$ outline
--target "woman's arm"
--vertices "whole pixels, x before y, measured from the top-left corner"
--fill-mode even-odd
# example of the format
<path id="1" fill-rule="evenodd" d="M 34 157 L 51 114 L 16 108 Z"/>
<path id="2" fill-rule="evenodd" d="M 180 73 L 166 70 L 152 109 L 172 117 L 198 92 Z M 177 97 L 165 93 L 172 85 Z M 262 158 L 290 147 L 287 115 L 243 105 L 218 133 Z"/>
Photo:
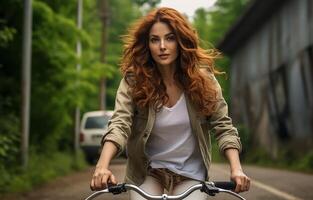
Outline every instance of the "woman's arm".
<path id="1" fill-rule="evenodd" d="M 228 160 L 230 165 L 231 175 L 231 180 L 233 180 L 236 184 L 235 192 L 239 193 L 240 192 L 248 191 L 250 187 L 250 180 L 244 173 L 242 169 L 239 157 L 239 153 L 237 149 L 233 149 L 231 148 L 225 150 L 225 155 Z"/>
<path id="2" fill-rule="evenodd" d="M 134 114 L 134 109 L 135 105 L 133 103 L 129 86 L 124 77 L 120 83 L 119 87 L 116 94 L 115 105 L 114 111 L 112 116 L 108 123 L 108 126 L 105 132 L 101 142 L 102 146 L 106 141 L 114 142 L 118 150 L 117 153 L 118 155 L 122 153 L 125 149 L 128 137 L 131 132 L 132 123 L 132 119 Z"/>
<path id="3" fill-rule="evenodd" d="M 231 178 L 237 185 L 234 192 L 241 192 L 249 190 L 250 184 L 250 180 L 243 172 L 240 161 L 239 157 L 239 153 L 241 150 L 241 144 L 237 129 L 233 126 L 231 118 L 228 115 L 228 107 L 226 102 L 222 94 L 222 90 L 218 82 L 212 74 L 211 79 L 217 88 L 217 100 L 216 112 L 213 113 L 210 119 L 211 130 L 214 134 L 217 140 L 219 148 L 221 153 L 225 155 L 229 162 L 231 171 Z"/>
<path id="4" fill-rule="evenodd" d="M 113 174 L 109 169 L 109 165 L 112 158 L 124 151 L 126 144 L 128 136 L 131 132 L 132 120 L 134 109 L 134 107 L 127 82 L 126 83 L 125 78 L 123 78 L 120 83 L 116 96 L 115 107 L 114 112 L 112 117 L 109 121 L 108 126 L 101 141 L 102 149 L 100 157 L 96 166 L 96 168 L 92 178 L 90 186 L 92 190 L 98 190 L 107 187 L 109 183 L 116 184 L 116 180 Z"/>
<path id="5" fill-rule="evenodd" d="M 97 190 L 108 187 L 108 183 L 114 184 L 118 184 L 115 177 L 109 169 L 109 164 L 112 159 L 116 154 L 118 150 L 117 146 L 112 142 L 108 141 L 104 143 L 99 160 L 98 160 L 95 171 L 92 178 L 90 185 L 91 190 Z"/>
<path id="6" fill-rule="evenodd" d="M 240 152 L 242 148 L 239 136 L 237 129 L 233 126 L 232 119 L 229 117 L 228 112 L 228 106 L 223 96 L 221 87 L 220 86 L 213 74 L 210 79 L 211 79 L 212 83 L 216 86 L 217 92 L 216 96 L 217 100 L 216 105 L 216 109 L 211 115 L 209 119 L 210 132 L 214 135 L 216 139 L 221 153 L 224 154 L 226 149 L 236 149 Z"/>

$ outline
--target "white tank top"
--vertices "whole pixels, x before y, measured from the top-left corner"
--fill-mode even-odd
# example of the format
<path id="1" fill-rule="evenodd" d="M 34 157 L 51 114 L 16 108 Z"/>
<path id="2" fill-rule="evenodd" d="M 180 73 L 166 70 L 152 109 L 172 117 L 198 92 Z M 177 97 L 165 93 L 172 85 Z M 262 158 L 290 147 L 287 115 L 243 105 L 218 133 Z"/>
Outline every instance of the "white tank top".
<path id="1" fill-rule="evenodd" d="M 204 181 L 206 173 L 205 167 L 202 158 L 197 140 L 192 132 L 184 94 L 180 98 L 174 106 L 170 108 L 163 106 L 160 112 L 156 112 L 156 119 L 150 136 L 146 145 L 146 152 L 150 160 L 150 166 L 153 168 L 166 168 L 178 174 L 194 179 Z"/>

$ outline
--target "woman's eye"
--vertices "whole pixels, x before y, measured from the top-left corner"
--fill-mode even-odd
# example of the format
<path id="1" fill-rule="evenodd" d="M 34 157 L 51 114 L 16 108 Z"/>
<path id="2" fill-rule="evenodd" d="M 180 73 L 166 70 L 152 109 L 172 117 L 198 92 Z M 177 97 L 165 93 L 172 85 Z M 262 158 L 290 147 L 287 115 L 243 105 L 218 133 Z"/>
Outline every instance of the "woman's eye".
<path id="1" fill-rule="evenodd" d="M 169 41 L 174 41 L 176 39 L 175 36 L 170 36 L 166 39 Z"/>
<path id="2" fill-rule="evenodd" d="M 156 38 L 152 38 L 151 37 L 150 42 L 155 43 L 159 40 Z"/>

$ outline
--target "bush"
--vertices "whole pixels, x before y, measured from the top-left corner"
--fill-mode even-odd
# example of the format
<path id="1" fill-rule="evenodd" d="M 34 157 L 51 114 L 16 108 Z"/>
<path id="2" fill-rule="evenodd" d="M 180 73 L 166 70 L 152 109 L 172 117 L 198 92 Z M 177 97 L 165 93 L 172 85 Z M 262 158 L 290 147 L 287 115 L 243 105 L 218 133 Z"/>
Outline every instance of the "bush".
<path id="1" fill-rule="evenodd" d="M 64 152 L 58 152 L 48 155 L 44 154 L 40 155 L 32 153 L 30 156 L 29 165 L 25 171 L 20 167 L 6 168 L 0 163 L 0 172 L 1 176 L 0 183 L 0 193 L 4 193 L 19 192 L 30 190 L 34 186 L 44 183 L 59 176 L 62 176 L 68 174 L 73 171 L 82 169 L 86 168 L 87 164 L 85 163 L 83 154 L 80 152 L 77 161 L 71 152 L 62 153 Z"/>
<path id="2" fill-rule="evenodd" d="M 249 151 L 246 155 L 244 162 L 249 164 L 265 166 L 270 167 L 279 168 L 297 171 L 305 172 L 309 173 L 313 173 L 313 151 L 308 151 L 310 152 L 299 154 L 301 153 L 294 152 L 294 150 L 283 149 L 279 151 L 277 157 L 273 158 L 271 155 L 260 148 L 253 148 L 249 150 Z"/>
<path id="3" fill-rule="evenodd" d="M 16 164 L 16 161 L 19 156 L 19 148 L 20 144 L 19 139 L 19 121 L 16 116 L 15 117 L 13 114 L 1 115 L 0 118 L 0 162 L 3 167 L 8 167 L 12 165 Z"/>

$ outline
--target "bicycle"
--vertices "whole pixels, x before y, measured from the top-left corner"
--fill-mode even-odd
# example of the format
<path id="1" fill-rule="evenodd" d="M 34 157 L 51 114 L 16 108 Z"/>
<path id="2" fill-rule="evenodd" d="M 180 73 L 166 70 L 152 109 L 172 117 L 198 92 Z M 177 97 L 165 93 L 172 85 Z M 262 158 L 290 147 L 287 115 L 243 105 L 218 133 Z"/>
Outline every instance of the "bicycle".
<path id="1" fill-rule="evenodd" d="M 204 192 L 210 196 L 214 196 L 218 193 L 227 193 L 236 197 L 242 200 L 246 200 L 244 198 L 238 194 L 232 191 L 235 187 L 236 186 L 234 182 L 204 182 L 197 184 L 190 187 L 182 193 L 178 195 L 174 195 L 172 196 L 165 194 L 159 195 L 161 196 L 155 195 L 151 195 L 147 193 L 136 185 L 124 183 L 113 186 L 110 186 L 106 189 L 100 190 L 93 193 L 84 200 L 90 200 L 102 194 L 109 193 L 113 193 L 111 194 L 115 195 L 132 190 L 136 192 L 142 196 L 143 197 L 149 200 L 181 200 L 185 198 L 190 195 L 193 191 L 199 190 L 202 192 Z"/>

